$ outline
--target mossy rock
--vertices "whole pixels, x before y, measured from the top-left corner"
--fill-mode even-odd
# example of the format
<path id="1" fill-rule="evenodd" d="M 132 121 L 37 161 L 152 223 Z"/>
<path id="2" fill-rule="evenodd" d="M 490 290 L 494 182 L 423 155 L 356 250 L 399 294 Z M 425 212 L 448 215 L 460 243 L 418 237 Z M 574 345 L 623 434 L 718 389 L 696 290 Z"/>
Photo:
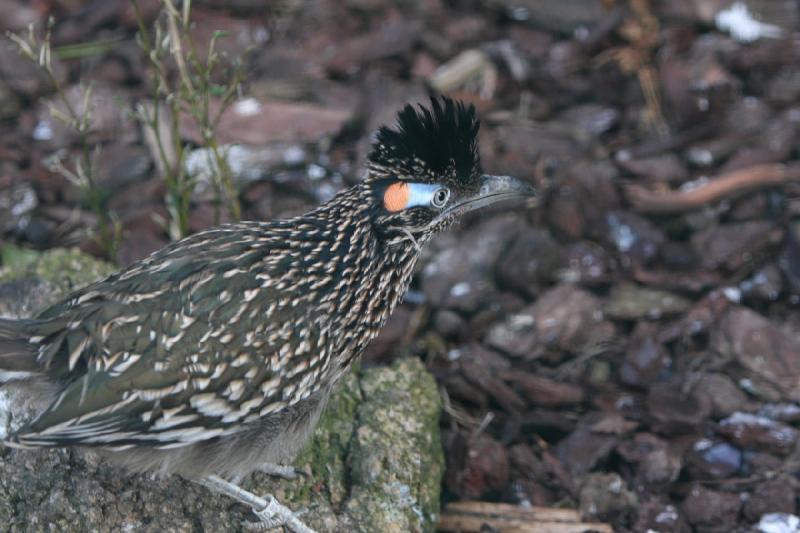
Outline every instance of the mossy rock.
<path id="1" fill-rule="evenodd" d="M 441 405 L 435 382 L 418 359 L 401 359 L 389 367 L 357 369 L 341 380 L 312 439 L 294 464 L 309 475 L 293 480 L 280 480 L 256 473 L 243 483 L 244 487 L 260 495 L 272 494 L 291 509 L 307 509 L 302 520 L 319 531 L 388 532 L 433 532 L 439 509 L 440 484 L 444 466 L 438 423 Z M 68 449 L 21 451 L 0 447 L 0 522 L 7 531 L 242 531 L 241 521 L 253 518 L 247 508 L 176 476 L 157 481 L 146 475 L 132 475 L 101 460 L 96 454 Z M 55 250 L 39 254 L 5 248 L 1 253 L 4 267 L 0 272 L 0 313 L 22 317 L 53 303 L 71 291 L 112 272 L 114 267 L 71 250 Z M 3 394 L 0 386 L 0 411 L 3 407 Z"/>

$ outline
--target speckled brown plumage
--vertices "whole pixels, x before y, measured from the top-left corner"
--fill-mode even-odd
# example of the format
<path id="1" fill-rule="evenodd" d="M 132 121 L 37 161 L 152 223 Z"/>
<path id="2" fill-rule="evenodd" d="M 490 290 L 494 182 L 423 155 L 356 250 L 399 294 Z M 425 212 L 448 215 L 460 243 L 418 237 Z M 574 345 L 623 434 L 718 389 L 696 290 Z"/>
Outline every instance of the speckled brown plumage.
<path id="1" fill-rule="evenodd" d="M 152 470 L 200 479 L 211 474 L 240 478 L 264 463 L 289 462 L 310 433 L 335 383 L 361 354 L 406 292 L 422 245 L 468 210 L 508 197 L 528 193 L 530 188 L 511 178 L 482 175 L 476 149 L 477 122 L 472 109 L 445 99 L 432 101 L 431 109 L 406 107 L 399 115 L 397 129 L 381 128 L 370 158 L 367 179 L 311 212 L 286 221 L 230 223 L 183 239 L 122 271 L 81 290 L 30 320 L 0 321 L 0 380 L 24 388 L 26 383 L 47 384 L 54 397 L 39 399 L 45 407 L 34 420 L 5 438 L 8 445 L 22 447 L 89 446 L 116 451 L 112 455 L 137 470 Z M 406 184 L 400 206 L 383 202 L 388 187 L 399 182 Z"/>

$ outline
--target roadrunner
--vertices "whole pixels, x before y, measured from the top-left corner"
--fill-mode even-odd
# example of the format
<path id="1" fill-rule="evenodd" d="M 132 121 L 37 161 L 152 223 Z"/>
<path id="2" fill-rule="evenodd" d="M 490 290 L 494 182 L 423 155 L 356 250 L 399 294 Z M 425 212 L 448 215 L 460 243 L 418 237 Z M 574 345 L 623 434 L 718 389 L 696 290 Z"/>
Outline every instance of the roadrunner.
<path id="1" fill-rule="evenodd" d="M 182 475 L 250 506 L 259 521 L 247 523 L 258 530 L 282 525 L 295 532 L 312 531 L 272 497 L 261 498 L 240 488 L 236 482 L 254 470 L 291 474 L 289 465 L 311 433 L 335 385 L 379 331 L 408 288 L 422 245 L 465 213 L 505 199 L 532 195 L 531 187 L 511 177 L 486 175 L 481 171 L 476 138 L 479 126 L 474 109 L 445 98 L 432 100 L 429 108 L 406 106 L 399 114 L 395 128 L 380 127 L 368 160 L 366 179 L 310 212 L 285 221 L 229 223 L 180 240 L 121 271 L 76 292 L 31 320 L 0 320 L 0 386 L 12 389 L 20 410 L 36 414 L 31 421 L 7 435 L 4 444 L 21 448 L 80 446 L 99 448 L 132 470 Z"/>

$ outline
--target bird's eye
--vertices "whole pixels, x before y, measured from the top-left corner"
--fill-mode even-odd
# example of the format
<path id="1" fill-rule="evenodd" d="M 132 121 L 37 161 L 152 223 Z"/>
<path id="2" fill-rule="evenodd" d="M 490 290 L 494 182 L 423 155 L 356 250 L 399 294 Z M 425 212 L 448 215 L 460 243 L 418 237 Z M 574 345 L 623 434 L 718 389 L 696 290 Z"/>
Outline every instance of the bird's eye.
<path id="1" fill-rule="evenodd" d="M 433 195 L 431 199 L 431 206 L 438 208 L 443 208 L 446 204 L 450 196 L 450 192 L 448 188 L 443 187 L 437 190 Z"/>

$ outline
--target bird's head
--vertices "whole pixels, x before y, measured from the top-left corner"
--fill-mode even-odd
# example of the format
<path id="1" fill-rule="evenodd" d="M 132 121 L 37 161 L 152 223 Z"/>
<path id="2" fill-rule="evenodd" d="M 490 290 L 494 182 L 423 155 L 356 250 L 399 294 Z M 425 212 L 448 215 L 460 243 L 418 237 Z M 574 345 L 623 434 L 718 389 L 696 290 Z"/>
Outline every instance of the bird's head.
<path id="1" fill-rule="evenodd" d="M 413 241 L 425 241 L 436 232 L 445 229 L 467 212 L 507 199 L 533 195 L 533 188 L 514 177 L 486 175 L 482 172 L 477 145 L 477 135 L 480 124 L 475 115 L 475 108 L 447 98 L 432 98 L 429 109 L 420 105 L 417 110 L 409 104 L 399 112 L 396 127 L 380 127 L 368 161 L 368 176 L 364 184 L 372 205 L 371 215 L 376 229 L 384 235 L 398 237 L 410 236 Z"/>

